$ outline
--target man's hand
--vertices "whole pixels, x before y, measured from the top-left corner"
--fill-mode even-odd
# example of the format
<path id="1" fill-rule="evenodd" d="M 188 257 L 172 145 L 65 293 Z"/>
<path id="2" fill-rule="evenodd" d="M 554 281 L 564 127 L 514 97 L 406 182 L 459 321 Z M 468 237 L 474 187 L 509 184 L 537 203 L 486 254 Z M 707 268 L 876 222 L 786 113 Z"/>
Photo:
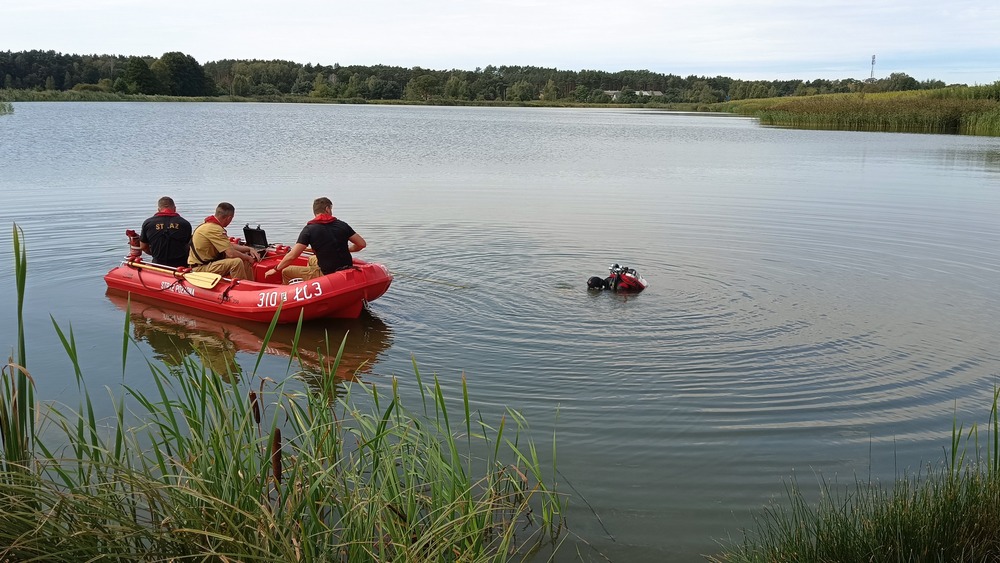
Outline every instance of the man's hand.
<path id="1" fill-rule="evenodd" d="M 246 257 L 242 256 L 241 257 L 244 261 L 250 263 L 256 262 L 260 260 L 260 256 L 254 248 L 247 246 L 243 246 L 234 248 L 239 252 L 243 253 Z"/>

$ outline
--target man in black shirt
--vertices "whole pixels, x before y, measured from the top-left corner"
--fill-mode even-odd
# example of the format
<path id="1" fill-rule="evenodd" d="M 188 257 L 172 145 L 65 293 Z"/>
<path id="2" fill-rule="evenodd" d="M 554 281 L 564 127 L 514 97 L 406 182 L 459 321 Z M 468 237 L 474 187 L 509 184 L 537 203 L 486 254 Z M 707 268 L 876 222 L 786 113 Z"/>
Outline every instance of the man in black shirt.
<path id="1" fill-rule="evenodd" d="M 287 284 L 289 280 L 299 278 L 306 280 L 335 272 L 350 267 L 353 263 L 351 253 L 360 251 L 366 247 L 366 241 L 345 222 L 332 216 L 333 202 L 328 198 L 322 197 L 315 200 L 313 204 L 314 219 L 310 220 L 300 233 L 296 243 L 275 268 L 268 271 L 265 275 L 269 276 L 279 271 L 282 275 L 283 283 Z M 290 266 L 306 248 L 311 246 L 314 254 L 310 257 L 306 266 Z"/>
<path id="2" fill-rule="evenodd" d="M 140 246 L 141 250 L 151 255 L 155 263 L 173 267 L 187 266 L 188 254 L 188 247 L 192 234 L 192 228 L 189 222 L 183 218 L 177 213 L 175 204 L 172 198 L 164 196 L 158 200 L 158 212 L 143 223 L 140 236 Z"/>

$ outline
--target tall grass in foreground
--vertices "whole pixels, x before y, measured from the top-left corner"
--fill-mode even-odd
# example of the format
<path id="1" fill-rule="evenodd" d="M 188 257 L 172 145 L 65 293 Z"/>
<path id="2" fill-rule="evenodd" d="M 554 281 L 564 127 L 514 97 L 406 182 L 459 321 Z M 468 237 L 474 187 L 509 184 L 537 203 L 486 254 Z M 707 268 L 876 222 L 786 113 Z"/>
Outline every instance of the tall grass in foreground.
<path id="1" fill-rule="evenodd" d="M 900 478 L 889 491 L 876 484 L 857 481 L 852 494 L 839 493 L 826 482 L 822 487 L 822 498 L 815 507 L 809 504 L 798 486 L 793 483 L 788 489 L 790 507 L 775 506 L 757 520 L 757 531 L 746 532 L 742 543 L 729 546 L 724 553 L 710 560 L 718 562 L 797 562 L 991 562 L 1000 560 L 1000 452 L 998 440 L 998 394 L 995 390 L 986 436 L 987 449 L 984 457 L 978 444 L 979 432 L 975 425 L 966 434 L 961 427 L 953 427 L 949 462 L 945 467 L 929 468 L 926 475 Z M 972 458 L 967 457 L 970 442 L 974 446 Z"/>
<path id="2" fill-rule="evenodd" d="M 758 117 L 762 124 L 800 128 L 863 131 L 961 134 L 991 136 L 1000 136 L 1000 82 L 991 86 L 957 87 L 932 90 L 880 93 L 829 94 L 813 96 L 742 100 L 720 104 L 717 109 Z"/>
<path id="3" fill-rule="evenodd" d="M 4 101 L 0 101 L 0 115 L 8 114 L 13 113 L 13 105 L 9 102 Z"/>
<path id="4" fill-rule="evenodd" d="M 258 376 L 248 389 L 187 359 L 180 375 L 169 374 L 159 365 L 147 361 L 155 393 L 144 393 L 125 384 L 122 394 L 111 393 L 113 420 L 99 421 L 81 372 L 73 330 L 64 331 L 52 321 L 72 364 L 81 399 L 77 410 L 54 406 L 39 413 L 49 431 L 41 442 L 31 425 L 4 423 L 4 448 L 0 466 L 0 561 L 175 560 L 261 561 L 501 561 L 529 556 L 534 548 L 559 538 L 563 502 L 545 479 L 534 444 L 520 436 L 527 422 L 514 410 L 492 427 L 474 413 L 463 380 L 461 412 L 450 411 L 438 380 L 426 387 L 414 365 L 424 409 L 419 415 L 404 408 L 394 382 L 389 390 L 355 383 L 331 403 L 332 394 L 300 392 Z M 25 404 L 19 394 L 33 387 L 25 369 L 11 361 L 4 373 L 3 413 L 15 411 Z M 18 290 L 21 295 L 27 261 L 15 226 Z M 122 354 L 123 367 L 131 341 L 126 325 Z M 327 375 L 331 393 L 336 364 Z"/>
<path id="5" fill-rule="evenodd" d="M 35 415 L 34 387 L 26 367 L 26 349 L 24 337 L 23 309 L 27 267 L 26 250 L 21 244 L 20 229 L 14 224 L 13 235 L 16 288 L 17 292 L 16 323 L 18 331 L 17 358 L 11 357 L 0 371 L 0 441 L 0 486 L 16 483 L 33 454 L 33 446 Z M 0 507 L 4 506 L 0 500 Z"/>

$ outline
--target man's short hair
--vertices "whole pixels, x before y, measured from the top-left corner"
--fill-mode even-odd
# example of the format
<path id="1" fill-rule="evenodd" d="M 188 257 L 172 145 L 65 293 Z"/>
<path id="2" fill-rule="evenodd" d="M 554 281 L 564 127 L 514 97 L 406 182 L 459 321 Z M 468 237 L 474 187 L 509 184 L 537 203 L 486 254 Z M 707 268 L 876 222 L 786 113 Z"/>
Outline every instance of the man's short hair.
<path id="1" fill-rule="evenodd" d="M 325 197 L 321 197 L 314 200 L 313 207 L 313 213 L 316 215 L 324 213 L 328 207 L 333 207 L 333 202 L 329 198 Z"/>
<path id="2" fill-rule="evenodd" d="M 218 218 L 230 217 L 235 215 L 235 207 L 230 203 L 226 202 L 222 202 L 218 204 L 214 215 Z"/>
<path id="3" fill-rule="evenodd" d="M 165 196 L 158 199 L 157 205 L 158 210 L 171 209 L 176 209 L 174 200 L 171 197 Z"/>

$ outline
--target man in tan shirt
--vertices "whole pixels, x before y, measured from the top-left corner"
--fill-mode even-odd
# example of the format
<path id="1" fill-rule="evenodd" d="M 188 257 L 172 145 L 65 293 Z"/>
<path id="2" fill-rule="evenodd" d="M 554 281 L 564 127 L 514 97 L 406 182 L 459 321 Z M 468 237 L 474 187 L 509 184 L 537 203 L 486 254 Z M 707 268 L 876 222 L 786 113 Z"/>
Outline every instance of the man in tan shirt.
<path id="1" fill-rule="evenodd" d="M 210 272 L 237 279 L 253 279 L 252 270 L 253 263 L 261 258 L 251 246 L 233 245 L 230 241 L 225 229 L 232 221 L 235 215 L 235 208 L 231 203 L 223 202 L 218 205 L 214 215 L 206 217 L 204 222 L 193 231 L 188 261 L 189 266 L 195 271 Z"/>

